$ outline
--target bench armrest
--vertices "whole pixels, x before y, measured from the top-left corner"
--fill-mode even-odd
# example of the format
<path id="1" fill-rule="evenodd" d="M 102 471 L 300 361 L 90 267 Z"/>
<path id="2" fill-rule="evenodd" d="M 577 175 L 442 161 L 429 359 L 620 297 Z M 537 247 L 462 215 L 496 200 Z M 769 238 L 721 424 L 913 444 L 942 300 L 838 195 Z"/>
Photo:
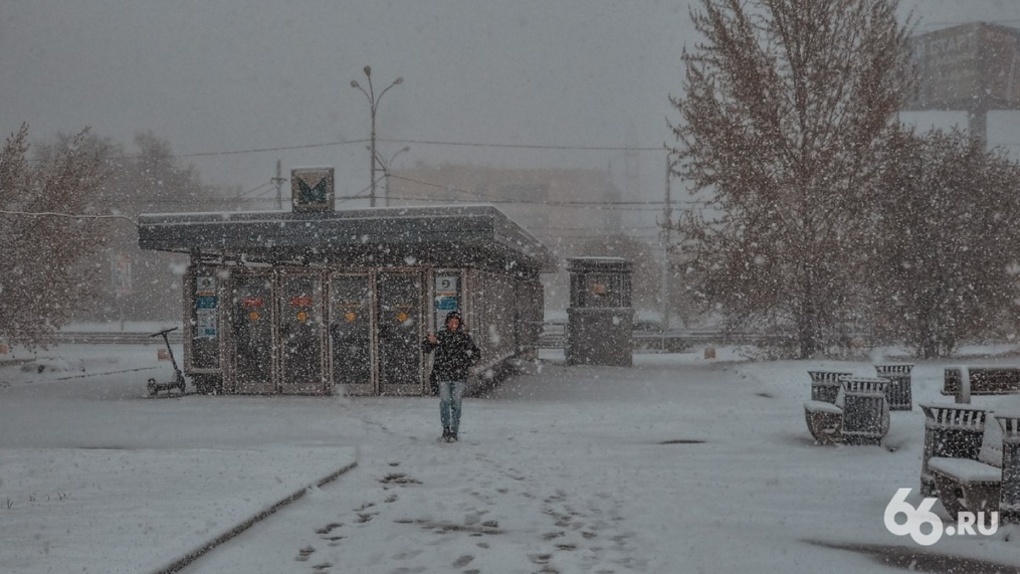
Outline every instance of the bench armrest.
<path id="1" fill-rule="evenodd" d="M 813 400 L 811 401 L 806 401 L 804 404 L 805 411 L 810 412 L 822 412 L 834 414 L 843 414 L 843 409 L 829 402 Z"/>
<path id="2" fill-rule="evenodd" d="M 994 417 L 1002 431 L 1003 437 L 1003 443 L 1020 443 L 1020 413 L 1012 413 L 1008 414 L 995 414 Z"/>

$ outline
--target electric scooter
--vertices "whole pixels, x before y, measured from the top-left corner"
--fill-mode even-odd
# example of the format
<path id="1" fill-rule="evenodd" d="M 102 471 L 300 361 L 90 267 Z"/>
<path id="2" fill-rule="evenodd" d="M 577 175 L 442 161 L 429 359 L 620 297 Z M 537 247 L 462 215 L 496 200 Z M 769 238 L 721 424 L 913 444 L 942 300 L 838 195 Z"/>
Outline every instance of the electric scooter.
<path id="1" fill-rule="evenodd" d="M 165 391 L 169 394 L 171 390 L 176 388 L 182 396 L 185 392 L 186 384 L 183 374 L 177 364 L 171 347 L 168 338 L 168 333 L 178 329 L 178 327 L 173 327 L 150 335 L 150 337 L 162 336 L 167 348 L 175 373 L 174 380 L 167 382 L 157 382 L 155 378 L 149 378 L 147 382 L 147 388 L 150 396 L 155 396 L 161 391 Z"/>

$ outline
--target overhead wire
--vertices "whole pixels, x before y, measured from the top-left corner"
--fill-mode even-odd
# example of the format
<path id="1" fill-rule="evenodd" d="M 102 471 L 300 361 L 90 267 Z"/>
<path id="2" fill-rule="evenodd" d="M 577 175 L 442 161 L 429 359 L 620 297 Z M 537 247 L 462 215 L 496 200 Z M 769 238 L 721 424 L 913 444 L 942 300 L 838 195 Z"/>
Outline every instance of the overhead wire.
<path id="1" fill-rule="evenodd" d="M 127 221 L 138 227 L 138 221 L 126 215 L 112 214 L 90 214 L 55 212 L 30 212 L 10 210 L 0 210 L 0 215 L 9 215 L 35 217 L 52 217 L 74 219 L 93 219 L 100 220 L 109 219 Z"/>
<path id="2" fill-rule="evenodd" d="M 607 206 L 611 207 L 638 206 L 657 206 L 666 204 L 665 200 L 647 201 L 568 201 L 546 200 L 530 200 L 497 196 L 480 192 L 471 191 L 456 187 L 390 173 L 393 179 L 401 180 L 425 186 L 437 188 L 477 197 L 487 198 L 491 203 L 527 204 L 566 207 L 589 207 Z M 451 198 L 429 198 L 421 197 L 391 196 L 391 198 L 409 201 L 459 201 Z M 703 200 L 685 200 L 683 201 L 671 201 L 671 203 L 702 204 Z"/>
<path id="3" fill-rule="evenodd" d="M 376 142 L 464 147 L 552 150 L 601 151 L 632 151 L 637 152 L 666 151 L 665 146 L 638 146 L 606 145 L 602 146 L 567 144 L 562 145 L 552 144 L 523 144 L 488 142 L 452 141 L 420 139 L 376 138 Z M 199 152 L 170 154 L 170 157 L 181 158 L 208 157 L 254 153 L 260 153 L 342 146 L 369 143 L 370 139 L 363 139 L 343 140 L 286 146 L 277 146 L 228 150 L 218 150 Z M 113 157 L 109 159 L 129 159 L 136 156 L 128 155 Z"/>

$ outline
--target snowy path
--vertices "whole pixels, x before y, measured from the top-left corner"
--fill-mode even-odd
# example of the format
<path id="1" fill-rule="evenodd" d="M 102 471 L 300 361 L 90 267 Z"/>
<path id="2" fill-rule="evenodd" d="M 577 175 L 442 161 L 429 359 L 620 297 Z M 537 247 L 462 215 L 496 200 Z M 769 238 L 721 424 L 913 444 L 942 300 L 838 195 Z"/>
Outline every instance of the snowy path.
<path id="1" fill-rule="evenodd" d="M 765 561 L 771 568 L 794 572 L 835 557 L 854 572 L 893 572 L 859 555 L 815 547 L 797 539 L 806 534 L 841 540 L 839 528 L 783 526 L 803 512 L 817 526 L 817 515 L 834 512 L 824 497 L 843 482 L 838 477 L 820 480 L 813 493 L 798 490 L 804 483 L 783 480 L 809 473 L 829 475 L 833 468 L 817 460 L 837 451 L 819 451 L 794 432 L 782 440 L 816 460 L 810 464 L 774 461 L 775 450 L 757 454 L 748 436 L 790 433 L 790 420 L 776 420 L 772 428 L 742 429 L 728 420 L 755 402 L 767 413 L 777 405 L 725 367 L 686 367 L 680 378 L 666 370 L 611 370 L 612 380 L 600 380 L 607 370 L 547 367 L 541 377 L 516 379 L 488 398 L 467 400 L 460 444 L 438 444 L 435 399 L 356 400 L 363 436 L 358 468 L 202 560 L 187 572 L 445 572 L 481 573 L 528 572 L 690 572 L 757 571 Z M 268 545 L 280 549 L 273 564 L 258 549 Z M 882 501 L 869 522 L 880 526 Z M 878 459 L 890 454 L 883 449 L 870 449 Z M 537 385 L 557 384 L 559 390 L 537 389 Z M 823 499 L 821 503 L 801 504 L 812 496 Z M 801 413 L 793 412 L 794 424 L 802 425 Z M 769 416 L 748 421 L 758 426 Z"/>

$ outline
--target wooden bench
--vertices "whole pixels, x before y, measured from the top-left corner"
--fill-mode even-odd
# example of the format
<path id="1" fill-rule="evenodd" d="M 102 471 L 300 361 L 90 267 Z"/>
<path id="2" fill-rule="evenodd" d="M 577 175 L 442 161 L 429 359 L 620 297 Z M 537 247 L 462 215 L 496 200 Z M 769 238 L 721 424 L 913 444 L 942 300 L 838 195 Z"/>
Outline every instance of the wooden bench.
<path id="1" fill-rule="evenodd" d="M 926 420 L 925 450 L 940 455 L 927 458 L 922 467 L 922 489 L 925 488 L 925 470 L 934 484 L 935 492 L 947 513 L 954 518 L 962 511 L 979 512 L 998 511 L 1000 523 L 1020 523 L 1020 414 L 993 414 L 996 425 L 983 424 L 989 413 L 981 409 L 956 405 L 924 405 Z M 943 447 L 953 432 L 968 436 L 956 449 Z M 974 454 L 972 436 L 980 432 L 980 448 Z M 934 431 L 930 446 L 927 434 L 930 421 Z"/>
<path id="2" fill-rule="evenodd" d="M 882 378 L 841 377 L 839 394 L 831 402 L 826 400 L 812 400 L 804 403 L 805 417 L 808 428 L 818 444 L 878 445 L 889 431 L 889 411 L 886 396 L 889 380 Z"/>
<path id="3" fill-rule="evenodd" d="M 947 367 L 944 371 L 944 382 L 941 394 L 949 396 L 955 396 L 957 403 L 970 403 L 970 395 L 992 395 L 1015 394 L 1020 393 L 1020 367 L 965 367 Z"/>

